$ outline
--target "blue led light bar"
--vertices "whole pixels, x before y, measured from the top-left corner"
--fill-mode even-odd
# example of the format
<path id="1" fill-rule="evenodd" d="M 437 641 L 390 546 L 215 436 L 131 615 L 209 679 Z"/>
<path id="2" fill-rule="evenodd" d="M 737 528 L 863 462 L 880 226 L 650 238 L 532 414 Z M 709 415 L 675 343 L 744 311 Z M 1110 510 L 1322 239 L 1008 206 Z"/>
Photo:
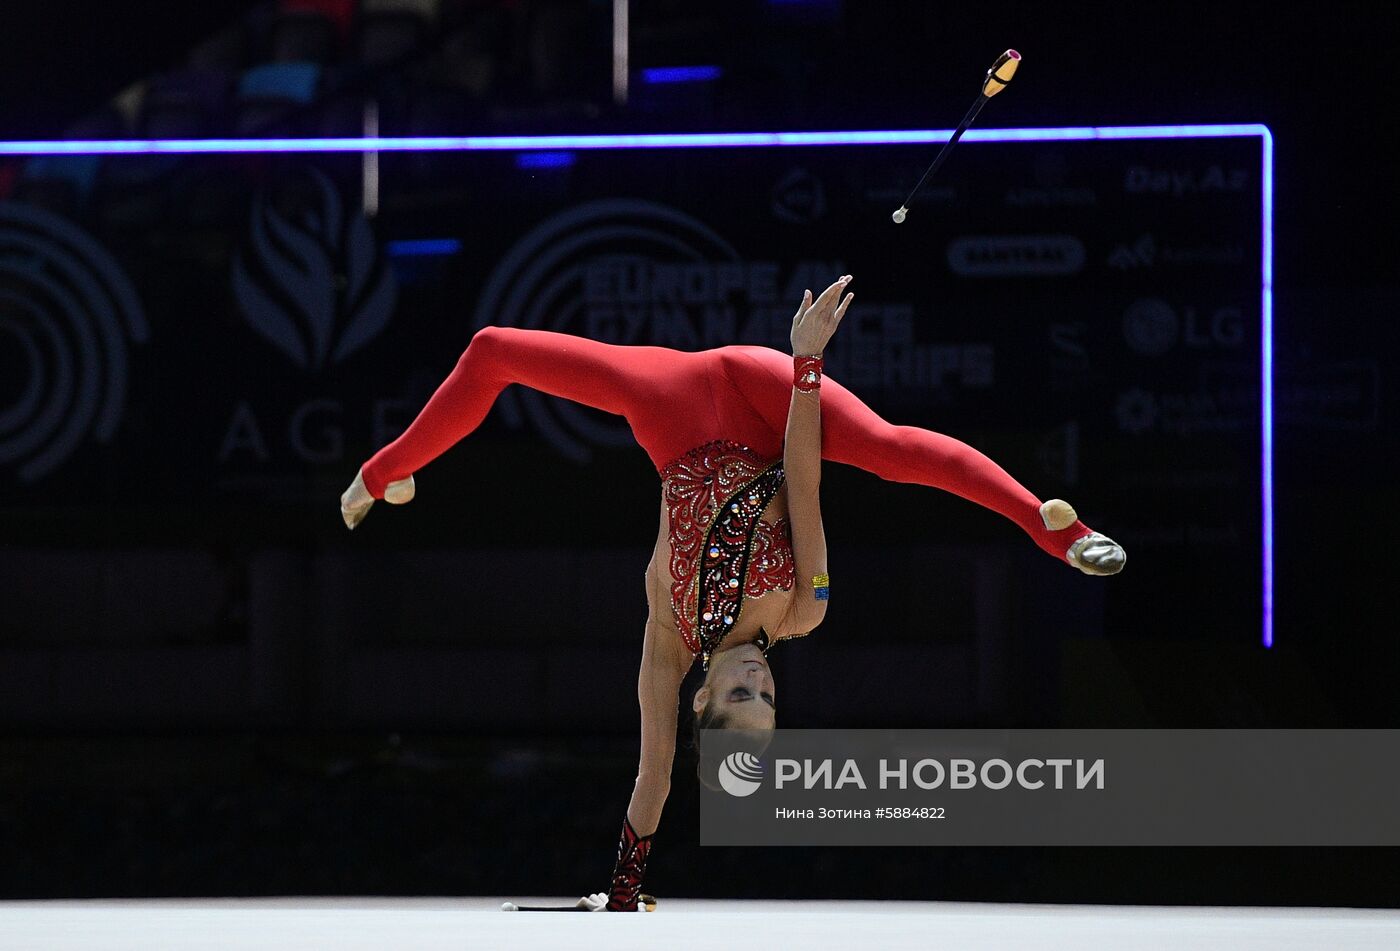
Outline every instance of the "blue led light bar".
<path id="1" fill-rule="evenodd" d="M 1263 148 L 1262 173 L 1262 320 L 1261 339 L 1262 357 L 1261 390 L 1263 540 L 1263 642 L 1266 649 L 1273 646 L 1274 511 L 1273 498 L 1273 220 L 1274 162 L 1272 133 L 1265 125 L 1258 126 Z"/>
<path id="2" fill-rule="evenodd" d="M 573 152 L 565 151 L 525 151 L 516 157 L 516 166 L 523 169 L 560 168 L 575 165 L 576 157 Z"/>
<path id="3" fill-rule="evenodd" d="M 231 139 L 30 141 L 0 142 L 0 155 L 84 155 L 286 153 L 433 151 L 561 150 L 907 144 L 947 142 L 954 130 L 889 130 L 881 131 L 845 131 L 526 136 Z M 1140 139 L 1268 136 L 1267 126 L 1255 124 L 1115 127 L 1081 127 L 967 130 L 961 142 L 1060 141 L 1095 139 Z"/>
<path id="4" fill-rule="evenodd" d="M 641 70 L 641 78 L 644 83 L 653 84 L 666 84 L 716 81 L 722 74 L 722 68 L 711 64 L 703 66 L 688 66 L 645 68 Z"/>
<path id="5" fill-rule="evenodd" d="M 947 142 L 954 130 L 875 130 L 867 131 L 833 131 L 470 137 L 430 137 L 23 141 L 0 142 L 0 156 L 141 155 L 267 153 L 330 153 L 436 151 L 514 151 L 543 153 L 609 149 L 724 148 L 911 144 Z M 1262 140 L 1262 369 L 1261 378 L 1263 554 L 1263 644 L 1273 646 L 1273 345 L 1273 137 L 1265 124 L 1191 125 L 970 129 L 961 142 L 1010 142 L 1255 137 Z M 674 79 L 645 79 L 650 82 L 695 81 L 717 78 L 718 67 L 679 67 L 672 70 L 716 70 L 716 75 Z M 452 253 L 447 251 L 400 251 L 404 253 Z M 548 167 L 554 160 L 544 159 L 539 167 Z M 525 168 L 525 155 L 517 161 Z"/>
<path id="6" fill-rule="evenodd" d="M 439 239 L 405 239 L 386 242 L 385 250 L 388 255 L 395 257 L 434 256 L 445 256 L 458 253 L 462 248 L 462 241 L 454 238 L 443 238 Z"/>

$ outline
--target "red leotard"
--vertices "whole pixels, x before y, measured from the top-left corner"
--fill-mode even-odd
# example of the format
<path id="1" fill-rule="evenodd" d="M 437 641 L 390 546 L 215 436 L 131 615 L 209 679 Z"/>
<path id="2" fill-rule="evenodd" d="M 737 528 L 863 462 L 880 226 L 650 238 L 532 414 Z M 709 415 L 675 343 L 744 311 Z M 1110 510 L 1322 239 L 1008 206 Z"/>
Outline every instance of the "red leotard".
<path id="1" fill-rule="evenodd" d="M 767 525 L 750 512 L 748 541 L 713 557 L 707 544 L 722 548 L 720 524 L 706 536 L 718 505 L 761 509 L 781 484 L 781 458 L 793 381 L 792 357 L 764 346 L 730 346 L 696 353 L 656 347 L 612 345 L 550 331 L 488 326 L 477 333 L 455 367 L 407 430 L 363 466 L 364 485 L 379 500 L 388 483 L 410 476 L 478 427 L 502 390 L 512 382 L 625 417 L 635 437 L 661 474 L 671 523 L 673 604 L 681 631 L 693 653 L 713 647 L 696 612 L 697 579 L 705 574 L 706 558 L 729 562 L 735 601 L 773 589 L 792 587 L 792 557 L 785 524 Z M 826 377 L 821 388 L 822 459 L 853 465 L 890 481 L 921 484 L 949 491 L 1012 519 L 1046 552 L 1063 561 L 1072 542 L 1092 531 L 1080 521 L 1061 531 L 1046 530 L 1038 512 L 1042 502 L 984 454 L 948 435 L 887 422 L 836 381 Z"/>

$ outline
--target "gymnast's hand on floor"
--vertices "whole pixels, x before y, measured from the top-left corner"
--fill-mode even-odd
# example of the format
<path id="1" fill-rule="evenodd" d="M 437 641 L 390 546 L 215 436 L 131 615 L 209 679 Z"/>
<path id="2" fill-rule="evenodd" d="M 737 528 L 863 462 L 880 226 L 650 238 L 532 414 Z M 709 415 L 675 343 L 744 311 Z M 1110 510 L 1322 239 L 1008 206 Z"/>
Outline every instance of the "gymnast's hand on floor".
<path id="1" fill-rule="evenodd" d="M 609 894 L 605 892 L 600 892 L 581 897 L 576 904 L 576 907 L 592 912 L 606 911 Z"/>
<path id="2" fill-rule="evenodd" d="M 591 912 L 601 912 L 608 911 L 609 893 L 605 892 L 582 896 L 576 903 L 575 908 Z M 636 907 L 624 910 L 645 911 L 655 910 L 657 903 L 656 898 L 646 894 L 639 894 Z"/>
<path id="3" fill-rule="evenodd" d="M 810 289 L 806 291 L 793 321 L 791 336 L 792 351 L 795 356 L 820 356 L 834 333 L 855 295 L 847 293 L 843 301 L 840 296 L 852 279 L 852 275 L 844 275 L 824 291 L 814 303 Z"/>

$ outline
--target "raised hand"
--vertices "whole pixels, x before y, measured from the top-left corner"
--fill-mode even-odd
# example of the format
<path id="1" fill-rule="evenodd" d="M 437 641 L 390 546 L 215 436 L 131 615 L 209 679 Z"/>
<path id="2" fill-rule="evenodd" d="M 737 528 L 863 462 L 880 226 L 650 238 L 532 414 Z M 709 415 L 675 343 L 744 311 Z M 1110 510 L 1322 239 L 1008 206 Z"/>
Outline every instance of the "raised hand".
<path id="1" fill-rule="evenodd" d="M 820 355 L 835 331 L 853 299 L 854 294 L 846 294 L 843 300 L 840 296 L 853 277 L 845 274 L 824 291 L 814 302 L 811 291 L 807 290 L 793 320 L 791 335 L 792 352 L 796 356 L 809 356 Z"/>

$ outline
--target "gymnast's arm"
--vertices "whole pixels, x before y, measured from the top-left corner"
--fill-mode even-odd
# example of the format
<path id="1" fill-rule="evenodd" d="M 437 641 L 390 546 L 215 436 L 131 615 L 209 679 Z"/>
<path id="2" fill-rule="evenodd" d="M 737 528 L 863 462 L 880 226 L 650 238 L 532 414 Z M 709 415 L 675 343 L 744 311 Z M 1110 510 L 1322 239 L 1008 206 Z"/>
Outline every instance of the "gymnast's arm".
<path id="1" fill-rule="evenodd" d="M 796 580 L 796 589 L 787 615 L 776 632 L 781 637 L 808 633 L 824 620 L 827 602 L 816 597 L 812 579 L 827 572 L 827 548 L 819 500 L 821 465 L 821 427 L 820 388 L 799 389 L 794 382 L 785 434 L 784 461 Z M 850 278 L 844 277 L 829 288 L 813 303 L 808 292 L 794 319 L 791 339 L 794 357 L 820 356 L 854 296 L 839 300 Z"/>
<path id="2" fill-rule="evenodd" d="M 577 906 L 592 911 L 638 911 L 650 845 L 670 789 L 670 774 L 675 750 L 680 686 L 692 661 L 668 613 L 669 599 L 658 582 L 655 556 L 646 573 L 649 610 L 637 689 L 641 712 L 641 754 L 638 773 L 618 844 L 617 858 L 608 891 L 582 897 Z"/>
<path id="3" fill-rule="evenodd" d="M 641 714 L 641 751 L 637 777 L 628 809 L 628 818 L 638 835 L 651 835 L 658 825 L 670 787 L 670 779 L 675 752 L 681 684 L 693 659 L 686 648 L 670 614 L 669 603 L 658 604 L 649 578 L 649 609 L 638 681 L 638 697 Z"/>
<path id="4" fill-rule="evenodd" d="M 784 446 L 788 509 L 792 533 L 792 546 L 795 564 L 795 591 L 787 614 L 774 633 L 779 637 L 804 635 L 818 626 L 825 617 L 827 602 L 816 598 L 812 584 L 813 577 L 827 573 L 827 547 L 819 500 L 821 457 L 820 390 L 805 392 L 793 388 Z"/>

